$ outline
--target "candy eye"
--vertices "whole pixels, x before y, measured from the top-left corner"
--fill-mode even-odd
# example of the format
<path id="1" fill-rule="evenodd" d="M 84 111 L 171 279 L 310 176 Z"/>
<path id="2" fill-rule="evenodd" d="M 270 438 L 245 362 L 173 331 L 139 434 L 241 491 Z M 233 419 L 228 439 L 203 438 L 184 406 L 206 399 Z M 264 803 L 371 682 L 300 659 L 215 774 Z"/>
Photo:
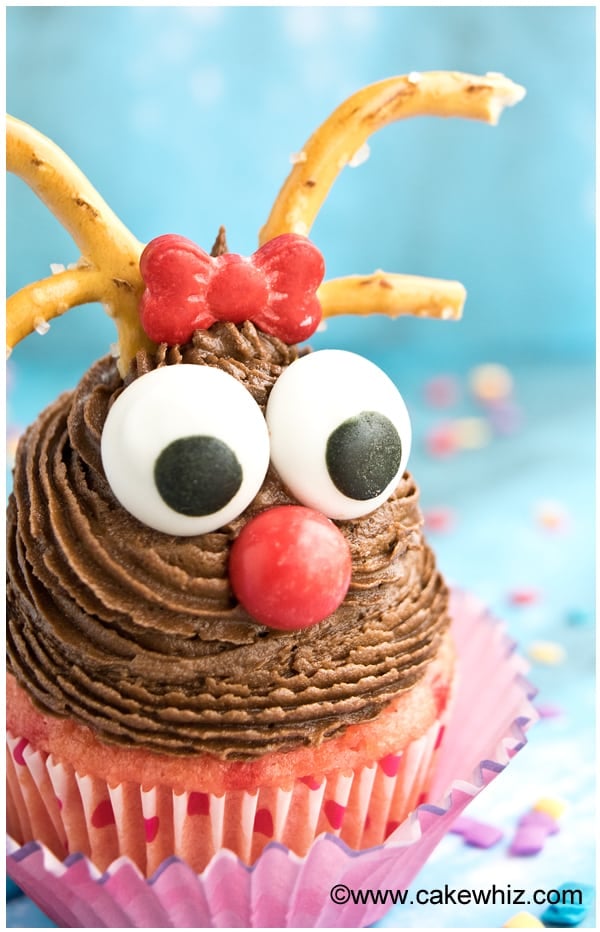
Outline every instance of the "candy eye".
<path id="1" fill-rule="evenodd" d="M 239 515 L 253 499 L 263 482 L 269 464 L 269 438 L 265 420 L 258 405 L 247 390 L 229 374 L 211 367 L 181 364 L 157 369 L 142 376 L 129 385 L 116 400 L 109 411 L 102 434 L 101 453 L 106 476 L 117 499 L 135 517 L 156 530 L 179 536 L 207 533 L 220 527 Z"/>
<path id="2" fill-rule="evenodd" d="M 272 389 L 267 406 L 266 417 L 271 437 L 271 459 L 282 480 L 301 503 L 321 511 L 330 518 L 347 519 L 358 517 L 371 512 L 391 494 L 406 466 L 410 450 L 411 432 L 409 415 L 401 395 L 386 374 L 367 359 L 347 351 L 323 350 L 298 358 L 279 378 Z"/>

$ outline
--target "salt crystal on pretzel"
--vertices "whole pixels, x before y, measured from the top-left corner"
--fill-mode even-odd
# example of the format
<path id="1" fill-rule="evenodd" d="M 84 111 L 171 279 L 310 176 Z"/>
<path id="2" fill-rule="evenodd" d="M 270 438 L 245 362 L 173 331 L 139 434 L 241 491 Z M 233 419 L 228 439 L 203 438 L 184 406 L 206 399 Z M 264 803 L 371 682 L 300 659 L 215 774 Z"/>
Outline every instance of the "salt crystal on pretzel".
<path id="1" fill-rule="evenodd" d="M 420 115 L 477 119 L 495 125 L 504 107 L 516 104 L 525 96 L 525 89 L 500 74 L 490 72 L 483 77 L 462 72 L 415 72 L 374 83 L 360 90 L 345 101 L 325 120 L 302 148 L 303 160 L 296 160 L 274 204 L 269 217 L 260 234 L 261 244 L 285 231 L 308 235 L 319 209 L 340 171 L 349 164 L 375 131 L 397 120 Z M 384 313 L 392 317 L 407 313 L 449 319 L 460 317 L 466 290 L 458 283 L 378 272 L 371 276 L 353 276 L 323 283 L 319 292 L 325 318 L 339 313 L 354 314 Z"/>
<path id="2" fill-rule="evenodd" d="M 138 264 L 144 246 L 128 231 L 73 162 L 54 143 L 23 122 L 9 116 L 7 126 L 7 169 L 21 177 L 48 207 L 73 238 L 83 253 L 78 263 L 21 289 L 7 301 L 7 346 L 9 350 L 25 336 L 75 305 L 100 301 L 115 320 L 118 333 L 119 371 L 123 377 L 138 350 L 154 348 L 140 325 L 139 304 L 144 287 Z M 284 232 L 307 234 L 325 197 L 341 169 L 366 152 L 367 138 L 376 130 L 396 120 L 415 115 L 456 116 L 483 120 L 495 125 L 503 108 L 521 100 L 526 91 L 501 75 L 490 73 L 482 77 L 454 72 L 411 72 L 408 76 L 394 77 L 366 87 L 341 104 L 313 135 L 293 162 L 293 167 L 259 236 L 261 244 Z M 459 318 L 466 293 L 460 283 L 380 272 L 366 276 L 352 276 L 322 283 L 319 293 L 324 318 L 342 313 L 432 316 L 444 319 Z"/>
<path id="3" fill-rule="evenodd" d="M 39 325 L 40 320 L 48 321 L 76 305 L 99 301 L 115 319 L 119 337 L 120 350 L 125 366 L 138 349 L 151 346 L 139 323 L 138 304 L 144 286 L 139 271 L 139 259 L 143 246 L 124 226 L 79 169 L 57 145 L 25 123 L 12 117 L 7 117 L 7 169 L 22 178 L 46 205 L 70 234 L 83 255 L 76 267 L 57 272 L 46 279 L 30 284 L 11 297 L 7 303 L 7 345 L 9 350 Z"/>
<path id="4" fill-rule="evenodd" d="M 436 280 L 424 277 L 398 274 L 377 271 L 370 275 L 362 276 L 349 276 L 325 281 L 318 290 L 318 296 L 322 306 L 324 318 L 344 314 L 368 315 L 377 312 L 393 318 L 402 315 L 424 316 L 445 319 L 460 319 L 466 295 L 465 287 L 460 282 Z"/>
<path id="5" fill-rule="evenodd" d="M 482 78 L 461 72 L 421 72 L 417 81 L 413 74 L 386 79 L 363 88 L 342 103 L 321 125 L 302 148 L 305 158 L 295 163 L 274 204 L 269 217 L 260 234 L 260 243 L 265 242 L 284 232 L 308 235 L 319 209 L 341 169 L 346 166 L 375 131 L 397 120 L 420 115 L 477 119 L 495 125 L 504 107 L 516 104 L 525 96 L 525 90 L 500 74 L 490 74 Z"/>

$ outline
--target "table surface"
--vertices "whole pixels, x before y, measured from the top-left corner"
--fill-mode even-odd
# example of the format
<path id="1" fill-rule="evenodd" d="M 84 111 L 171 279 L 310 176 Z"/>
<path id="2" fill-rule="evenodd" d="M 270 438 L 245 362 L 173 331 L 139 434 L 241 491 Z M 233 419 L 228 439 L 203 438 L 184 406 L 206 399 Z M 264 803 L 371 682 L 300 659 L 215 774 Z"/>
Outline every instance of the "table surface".
<path id="1" fill-rule="evenodd" d="M 376 360 L 401 385 L 413 420 L 414 444 L 410 467 L 419 482 L 428 535 L 447 580 L 477 594 L 506 623 L 522 654 L 532 654 L 530 680 L 538 687 L 537 705 L 547 713 L 530 730 L 528 743 L 500 776 L 470 806 L 465 814 L 503 829 L 503 838 L 493 848 L 481 849 L 467 845 L 459 834 L 450 834 L 442 841 L 415 881 L 420 889 L 504 890 L 492 904 L 394 907 L 380 927 L 498 927 L 524 908 L 539 917 L 544 907 L 514 905 L 508 901 L 508 891 L 552 890 L 569 881 L 571 886 L 594 883 L 594 555 L 594 370 L 591 362 L 528 362 L 511 366 L 514 388 L 512 398 L 522 419 L 506 433 L 482 434 L 490 412 L 469 393 L 469 365 L 447 372 L 459 397 L 444 409 L 426 398 L 427 385 L 442 372 L 421 367 L 400 371 L 391 354 L 382 352 Z M 559 834 L 549 837 L 542 851 L 535 856 L 519 857 L 507 853 L 518 819 L 542 796 L 565 802 Z M 28 422 L 42 403 L 52 398 L 69 373 L 27 373 L 26 392 L 17 360 L 14 364 L 9 400 L 9 426 Z M 11 898 L 7 908 L 7 927 L 41 928 L 53 925 L 23 896 Z M 444 456 L 432 454 L 430 445 L 440 425 L 466 418 L 479 419 L 463 423 L 464 446 Z M 595 927 L 594 911 L 590 910 L 580 926 Z"/>

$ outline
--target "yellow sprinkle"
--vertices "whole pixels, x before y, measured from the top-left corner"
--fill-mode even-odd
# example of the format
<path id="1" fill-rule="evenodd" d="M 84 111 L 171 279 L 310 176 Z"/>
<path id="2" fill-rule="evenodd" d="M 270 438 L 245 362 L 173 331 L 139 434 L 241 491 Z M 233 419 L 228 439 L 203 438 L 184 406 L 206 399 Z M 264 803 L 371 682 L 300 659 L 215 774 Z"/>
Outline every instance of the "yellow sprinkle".
<path id="1" fill-rule="evenodd" d="M 542 922 L 529 912 L 521 911 L 512 917 L 504 923 L 503 927 L 509 928 L 544 927 Z"/>
<path id="2" fill-rule="evenodd" d="M 535 517 L 538 523 L 543 527 L 550 530 L 560 529 L 566 525 L 568 521 L 568 516 L 565 507 L 558 502 L 550 501 L 540 501 L 535 508 Z"/>
<path id="3" fill-rule="evenodd" d="M 547 797 L 539 798 L 532 808 L 536 811 L 542 812 L 557 820 L 561 817 L 565 810 L 566 804 L 559 799 Z"/>
<path id="4" fill-rule="evenodd" d="M 566 657 L 566 652 L 563 646 L 555 642 L 549 641 L 536 641 L 531 644 L 528 649 L 528 656 L 535 662 L 548 665 L 557 665 L 565 661 Z"/>
<path id="5" fill-rule="evenodd" d="M 487 363 L 474 367 L 469 376 L 469 381 L 472 393 L 479 400 L 483 402 L 493 402 L 505 399 L 511 395 L 513 388 L 513 378 L 507 368 L 499 364 Z"/>
<path id="6" fill-rule="evenodd" d="M 486 420 L 482 418 L 474 417 L 467 417 L 454 420 L 452 427 L 453 434 L 459 447 L 466 449 L 477 449 L 489 443 L 491 436 L 491 430 Z"/>

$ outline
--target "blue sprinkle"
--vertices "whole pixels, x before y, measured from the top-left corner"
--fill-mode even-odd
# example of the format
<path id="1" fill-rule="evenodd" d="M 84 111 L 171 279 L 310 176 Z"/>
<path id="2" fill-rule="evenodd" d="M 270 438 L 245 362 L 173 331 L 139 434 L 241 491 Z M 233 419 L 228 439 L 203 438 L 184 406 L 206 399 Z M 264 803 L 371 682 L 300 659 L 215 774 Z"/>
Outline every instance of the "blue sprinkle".
<path id="1" fill-rule="evenodd" d="M 589 909 L 593 906 L 595 889 L 593 886 L 574 881 L 562 884 L 557 890 L 547 892 L 553 894 L 560 895 L 560 901 L 549 906 L 540 917 L 542 922 L 547 925 L 557 927 L 569 927 L 578 925 L 585 917 Z M 564 896 L 566 903 L 562 902 Z"/>
<path id="2" fill-rule="evenodd" d="M 576 608 L 568 611 L 566 618 L 567 624 L 574 626 L 582 626 L 590 623 L 591 619 L 591 613 L 584 609 Z"/>

